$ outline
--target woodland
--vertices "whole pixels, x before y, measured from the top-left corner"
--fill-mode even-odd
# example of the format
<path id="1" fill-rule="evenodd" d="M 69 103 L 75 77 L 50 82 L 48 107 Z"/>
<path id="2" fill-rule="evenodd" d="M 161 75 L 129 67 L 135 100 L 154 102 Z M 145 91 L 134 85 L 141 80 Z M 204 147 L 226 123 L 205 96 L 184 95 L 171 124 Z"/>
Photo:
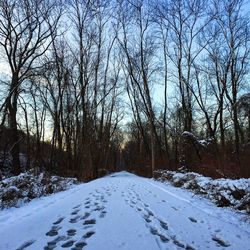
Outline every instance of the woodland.
<path id="1" fill-rule="evenodd" d="M 76 177 L 81 180 L 90 180 L 117 170 L 128 170 L 144 176 L 153 176 L 156 169 L 176 170 L 180 168 L 213 177 L 228 177 L 233 178 L 250 177 L 250 78 L 249 70 L 250 48 L 250 5 L 244 0 L 95 0 L 0 0 L 0 171 L 3 176 L 17 175 L 32 168 L 38 173 L 45 171 L 49 173 L 64 176 Z"/>

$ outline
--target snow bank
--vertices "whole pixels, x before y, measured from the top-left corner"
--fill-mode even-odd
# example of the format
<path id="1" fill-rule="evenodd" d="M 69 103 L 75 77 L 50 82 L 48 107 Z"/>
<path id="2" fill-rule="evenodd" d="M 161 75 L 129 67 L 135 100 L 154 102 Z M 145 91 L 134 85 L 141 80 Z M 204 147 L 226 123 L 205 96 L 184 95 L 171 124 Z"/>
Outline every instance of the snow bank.
<path id="1" fill-rule="evenodd" d="M 203 195 L 212 200 L 216 204 L 220 207 L 229 206 L 239 210 L 243 210 L 250 214 L 250 179 L 240 179 L 236 180 L 228 179 L 214 179 L 207 177 L 205 177 L 199 174 L 192 172 L 183 173 L 179 172 L 163 170 L 156 170 L 155 173 L 155 179 L 162 181 L 168 181 L 177 187 L 180 187 L 192 190 L 194 193 Z"/>
<path id="2" fill-rule="evenodd" d="M 65 190 L 69 188 L 73 185 L 77 183 L 77 180 L 73 178 L 65 178 L 57 176 L 48 176 L 43 173 L 38 174 L 40 175 L 36 175 L 31 171 L 27 171 L 29 172 L 21 173 L 20 175 L 4 179 L 4 180 L 0 181 L 0 209 L 11 207 L 19 207 L 23 204 L 26 203 L 35 198 Z"/>

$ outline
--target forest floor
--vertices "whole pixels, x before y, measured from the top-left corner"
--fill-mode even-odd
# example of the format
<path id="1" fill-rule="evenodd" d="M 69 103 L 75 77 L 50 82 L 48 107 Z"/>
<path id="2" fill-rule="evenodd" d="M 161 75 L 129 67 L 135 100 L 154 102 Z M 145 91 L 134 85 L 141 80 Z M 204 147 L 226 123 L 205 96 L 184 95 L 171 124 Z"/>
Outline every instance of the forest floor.
<path id="1" fill-rule="evenodd" d="M 144 178 L 125 172 L 121 172 L 84 184 L 76 185 L 68 190 L 34 200 L 20 208 L 11 208 L 0 211 L 0 249 L 6 250 L 23 249 L 76 249 L 109 250 L 124 249 L 128 250 L 181 249 L 225 249 L 250 250 L 250 224 L 248 215 L 226 208 L 219 208 L 206 199 L 195 195 L 191 192 L 149 179 Z"/>

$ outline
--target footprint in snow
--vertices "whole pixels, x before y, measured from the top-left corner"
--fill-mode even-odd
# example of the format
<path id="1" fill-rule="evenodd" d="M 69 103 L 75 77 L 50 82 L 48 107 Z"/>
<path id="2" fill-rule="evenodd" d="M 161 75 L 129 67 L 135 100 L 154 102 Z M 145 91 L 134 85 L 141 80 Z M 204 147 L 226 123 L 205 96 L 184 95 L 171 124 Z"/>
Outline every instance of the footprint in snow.
<path id="1" fill-rule="evenodd" d="M 32 240 L 28 241 L 24 243 L 19 247 L 15 250 L 23 250 L 32 245 L 35 241 L 36 240 Z"/>
<path id="2" fill-rule="evenodd" d="M 162 242 L 165 243 L 169 242 L 170 239 L 165 236 L 161 234 L 159 234 L 159 236 Z"/>
<path id="3" fill-rule="evenodd" d="M 90 213 L 86 212 L 85 213 L 82 217 L 81 220 L 83 220 L 87 219 L 90 215 Z"/>
<path id="4" fill-rule="evenodd" d="M 67 231 L 67 235 L 70 236 L 74 236 L 76 234 L 76 230 L 74 229 L 70 229 Z"/>
<path id="5" fill-rule="evenodd" d="M 90 231 L 86 233 L 83 235 L 84 240 L 85 239 L 88 239 L 89 238 L 96 233 L 94 231 Z"/>
<path id="6" fill-rule="evenodd" d="M 78 212 L 81 210 L 79 209 L 74 210 L 71 214 L 71 215 L 75 215 L 79 213 Z"/>
<path id="7" fill-rule="evenodd" d="M 166 236 L 160 233 L 159 232 L 157 229 L 157 228 L 150 226 L 150 233 L 155 236 L 158 236 L 163 243 L 165 243 L 169 242 L 170 239 Z"/>
<path id="8" fill-rule="evenodd" d="M 79 204 L 74 207 L 73 208 L 73 209 L 77 209 L 77 208 L 81 207 L 81 204 Z"/>
<path id="9" fill-rule="evenodd" d="M 64 217 L 61 217 L 59 218 L 52 224 L 56 225 L 60 224 L 64 219 Z"/>
<path id="10" fill-rule="evenodd" d="M 146 209 L 147 212 L 149 216 L 154 216 L 154 214 L 150 209 Z"/>
<path id="11" fill-rule="evenodd" d="M 80 242 L 75 243 L 75 247 L 74 247 L 70 250 L 80 250 L 84 248 L 82 247 L 84 247 L 88 244 L 85 242 L 80 241 Z"/>
<path id="12" fill-rule="evenodd" d="M 48 236 L 52 237 L 58 235 L 58 231 L 62 228 L 57 226 L 52 226 L 51 230 L 46 233 L 46 236 Z"/>
<path id="13" fill-rule="evenodd" d="M 70 219 L 69 223 L 70 221 L 70 223 L 74 223 L 78 222 L 81 217 L 81 216 L 78 215 Z"/>
<path id="14" fill-rule="evenodd" d="M 171 208 L 175 210 L 175 211 L 179 211 L 178 210 L 176 207 L 172 206 Z"/>
<path id="15" fill-rule="evenodd" d="M 150 226 L 150 233 L 154 235 L 157 235 L 158 234 L 158 230 L 155 228 Z"/>
<path id="16" fill-rule="evenodd" d="M 99 205 L 95 207 L 92 211 L 101 211 L 105 209 L 105 207 L 103 206 L 99 206 Z"/>
<path id="17" fill-rule="evenodd" d="M 163 229 L 168 230 L 168 228 L 169 228 L 167 223 L 159 219 L 158 222 L 159 220 L 160 225 Z"/>
<path id="18" fill-rule="evenodd" d="M 89 220 L 85 220 L 83 224 L 84 225 L 91 225 L 96 224 L 96 220 L 95 219 L 91 219 Z"/>
<path id="19" fill-rule="evenodd" d="M 178 241 L 174 235 L 172 238 L 174 244 L 179 247 L 181 248 L 185 248 L 185 245 L 181 242 L 179 240 Z"/>
<path id="20" fill-rule="evenodd" d="M 188 217 L 189 220 L 194 223 L 197 223 L 197 220 L 196 219 L 192 217 Z"/>
<path id="21" fill-rule="evenodd" d="M 212 235 L 212 240 L 216 242 L 217 244 L 217 245 L 225 247 L 229 247 L 230 245 L 230 244 L 219 237 L 215 235 L 213 237 Z"/>
<path id="22" fill-rule="evenodd" d="M 71 247 L 74 243 L 76 241 L 70 240 L 61 245 L 62 248 L 67 248 Z"/>
<path id="23" fill-rule="evenodd" d="M 47 246 L 44 247 L 44 250 L 50 250 L 55 248 L 58 242 L 65 240 L 67 238 L 64 236 L 59 236 L 53 240 L 49 242 L 47 242 Z"/>
<path id="24" fill-rule="evenodd" d="M 100 218 L 104 218 L 105 217 L 107 212 L 106 211 L 102 211 L 99 216 Z"/>
<path id="25" fill-rule="evenodd" d="M 186 250 L 195 250 L 195 248 L 189 245 L 187 245 L 185 249 Z"/>
<path id="26" fill-rule="evenodd" d="M 81 219 L 83 220 L 87 219 L 90 215 L 90 213 L 86 212 L 85 213 L 82 217 Z"/>
<path id="27" fill-rule="evenodd" d="M 152 222 L 148 215 L 143 215 L 144 220 L 148 223 L 151 223 Z"/>

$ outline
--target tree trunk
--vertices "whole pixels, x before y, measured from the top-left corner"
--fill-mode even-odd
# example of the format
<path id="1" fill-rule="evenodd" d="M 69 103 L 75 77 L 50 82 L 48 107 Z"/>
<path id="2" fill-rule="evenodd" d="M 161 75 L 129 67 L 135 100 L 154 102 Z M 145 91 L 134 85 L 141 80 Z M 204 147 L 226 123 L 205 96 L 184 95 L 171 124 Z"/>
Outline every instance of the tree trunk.
<path id="1" fill-rule="evenodd" d="M 250 109 L 249 107 L 248 114 L 248 142 L 250 142 Z"/>
<path id="2" fill-rule="evenodd" d="M 154 177 L 155 165 L 155 150 L 154 146 L 155 148 L 154 138 L 154 134 L 153 129 L 151 124 L 151 165 L 152 177 Z"/>
<path id="3" fill-rule="evenodd" d="M 19 145 L 19 138 L 17 124 L 16 116 L 17 112 L 17 106 L 18 88 L 17 90 L 18 82 L 18 77 L 17 75 L 13 75 L 10 93 L 11 93 L 7 101 L 7 106 L 9 113 L 9 117 L 10 135 L 11 149 L 12 161 L 13 173 L 16 175 L 20 174 L 21 170 L 20 164 L 19 153 L 20 152 Z"/>

